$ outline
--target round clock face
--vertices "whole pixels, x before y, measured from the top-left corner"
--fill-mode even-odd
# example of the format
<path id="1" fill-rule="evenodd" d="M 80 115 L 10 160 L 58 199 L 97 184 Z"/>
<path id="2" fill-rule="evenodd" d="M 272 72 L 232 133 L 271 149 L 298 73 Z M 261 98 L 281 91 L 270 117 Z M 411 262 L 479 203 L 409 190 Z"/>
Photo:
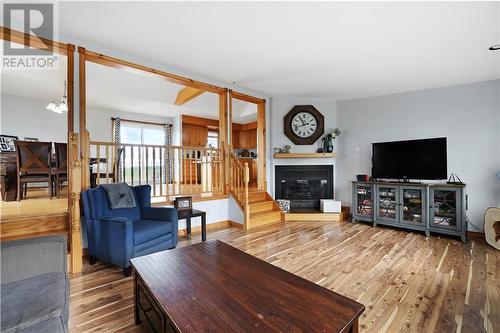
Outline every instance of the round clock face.
<path id="1" fill-rule="evenodd" d="M 293 133 L 299 137 L 303 138 L 307 138 L 314 134 L 317 130 L 318 126 L 317 122 L 315 118 L 311 113 L 305 112 L 298 112 L 292 119 L 291 125 Z"/>

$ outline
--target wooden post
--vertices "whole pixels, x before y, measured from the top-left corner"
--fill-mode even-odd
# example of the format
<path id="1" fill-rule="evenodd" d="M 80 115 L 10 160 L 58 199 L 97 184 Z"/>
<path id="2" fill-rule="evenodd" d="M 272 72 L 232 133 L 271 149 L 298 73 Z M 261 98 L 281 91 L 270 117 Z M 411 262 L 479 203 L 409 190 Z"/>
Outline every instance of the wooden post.
<path id="1" fill-rule="evenodd" d="M 81 181 L 81 177 L 82 173 L 80 160 L 78 158 L 78 133 L 71 133 L 70 135 L 68 148 L 69 148 L 68 155 L 70 163 L 70 170 L 72 182 L 71 183 L 71 188 L 69 188 L 70 197 L 69 214 L 70 237 L 69 241 L 70 245 L 70 270 L 72 274 L 80 273 L 83 267 L 82 258 L 81 228 L 80 225 L 80 203 Z"/>
<path id="2" fill-rule="evenodd" d="M 249 169 L 248 162 L 245 162 L 244 167 L 244 204 L 245 224 L 245 229 L 247 229 L 250 224 L 250 214 L 249 195 L 249 188 L 248 188 L 250 176 L 249 173 Z"/>
<path id="3" fill-rule="evenodd" d="M 265 102 L 258 103 L 257 126 L 257 162 L 258 168 L 257 181 L 258 189 L 262 191 L 267 191 L 266 184 L 266 144 L 265 140 L 266 134 L 265 109 Z"/>
<path id="4" fill-rule="evenodd" d="M 221 186 L 221 190 L 223 194 L 227 194 L 229 191 L 229 174 L 230 170 L 229 161 L 229 155 L 230 151 L 228 143 L 228 89 L 224 89 L 224 91 L 219 94 L 219 149 L 221 149 L 221 163 L 223 163 L 223 172 L 220 176 L 221 180 L 220 182 Z"/>

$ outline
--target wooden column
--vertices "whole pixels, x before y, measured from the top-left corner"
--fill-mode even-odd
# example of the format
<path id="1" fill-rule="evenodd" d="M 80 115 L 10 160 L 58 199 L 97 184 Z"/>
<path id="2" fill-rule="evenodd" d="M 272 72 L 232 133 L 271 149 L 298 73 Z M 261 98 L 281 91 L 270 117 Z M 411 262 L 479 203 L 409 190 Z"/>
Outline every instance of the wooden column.
<path id="1" fill-rule="evenodd" d="M 224 173 L 220 175 L 221 181 L 221 190 L 223 194 L 227 194 L 229 190 L 229 156 L 228 131 L 228 96 L 227 98 L 228 90 L 224 88 L 224 92 L 219 93 L 219 147 L 221 150 L 222 156 L 222 160 Z"/>
<path id="2" fill-rule="evenodd" d="M 244 206 L 244 212 L 245 216 L 244 223 L 244 228 L 248 230 L 250 223 L 250 215 L 249 194 L 249 182 L 250 178 L 248 162 L 244 162 L 244 173 L 243 177 L 244 189 L 244 198 L 243 202 Z"/>
<path id="3" fill-rule="evenodd" d="M 82 191 L 90 187 L 89 163 L 90 147 L 90 142 L 89 133 L 86 127 L 86 50 L 82 47 L 78 47 L 79 59 L 79 122 L 80 140 L 81 182 L 80 181 Z"/>
<path id="4" fill-rule="evenodd" d="M 80 215 L 80 203 L 81 181 L 81 164 L 78 158 L 78 133 L 71 133 L 69 138 L 68 153 L 69 168 L 70 176 L 72 180 L 71 187 L 68 187 L 69 199 L 69 224 L 70 230 L 69 234 L 70 252 L 70 270 L 72 274 L 81 273 L 83 265 L 82 260 L 82 245 L 81 238 Z"/>
<path id="5" fill-rule="evenodd" d="M 265 106 L 265 101 L 258 104 L 257 125 L 257 162 L 258 166 L 257 183 L 259 190 L 267 191 L 266 170 L 266 135 Z"/>

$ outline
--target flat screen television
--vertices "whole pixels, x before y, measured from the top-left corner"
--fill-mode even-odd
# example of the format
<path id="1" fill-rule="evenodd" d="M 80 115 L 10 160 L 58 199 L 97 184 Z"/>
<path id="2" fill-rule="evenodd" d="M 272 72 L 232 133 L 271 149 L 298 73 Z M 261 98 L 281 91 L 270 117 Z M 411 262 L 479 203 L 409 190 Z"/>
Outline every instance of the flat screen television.
<path id="1" fill-rule="evenodd" d="M 374 143 L 372 145 L 372 177 L 377 178 L 402 179 L 434 180 L 447 179 L 447 142 L 445 137 L 441 138 L 437 138 L 414 140 Z"/>

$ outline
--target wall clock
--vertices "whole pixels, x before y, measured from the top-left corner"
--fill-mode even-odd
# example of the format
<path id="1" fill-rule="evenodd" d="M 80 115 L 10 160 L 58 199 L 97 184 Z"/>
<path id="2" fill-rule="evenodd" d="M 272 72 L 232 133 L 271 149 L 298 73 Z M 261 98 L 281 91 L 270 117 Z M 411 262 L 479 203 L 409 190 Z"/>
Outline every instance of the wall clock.
<path id="1" fill-rule="evenodd" d="M 315 143 L 324 133 L 324 116 L 312 105 L 296 105 L 284 116 L 284 130 L 285 134 L 294 144 L 301 145 L 310 145 Z"/>

